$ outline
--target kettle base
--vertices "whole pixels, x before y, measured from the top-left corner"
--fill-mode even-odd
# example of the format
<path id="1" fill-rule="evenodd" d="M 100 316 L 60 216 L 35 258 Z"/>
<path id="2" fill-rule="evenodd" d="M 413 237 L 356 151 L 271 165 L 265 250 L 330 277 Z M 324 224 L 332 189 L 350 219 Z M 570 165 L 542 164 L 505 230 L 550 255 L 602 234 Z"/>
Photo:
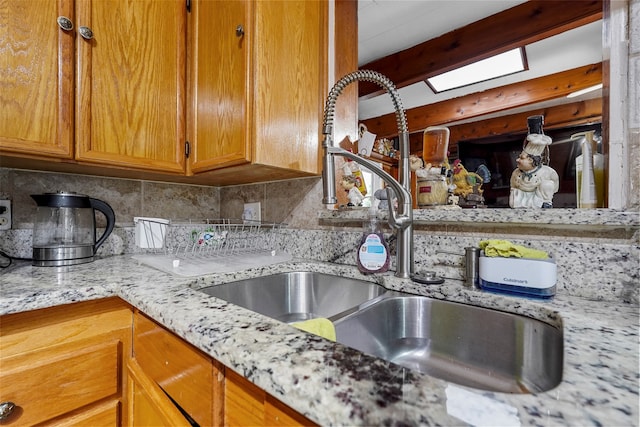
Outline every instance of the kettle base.
<path id="1" fill-rule="evenodd" d="M 78 246 L 51 246 L 33 247 L 33 266 L 43 266 L 47 267 L 56 266 L 67 266 L 88 263 L 94 261 L 94 252 L 93 245 L 82 245 Z"/>

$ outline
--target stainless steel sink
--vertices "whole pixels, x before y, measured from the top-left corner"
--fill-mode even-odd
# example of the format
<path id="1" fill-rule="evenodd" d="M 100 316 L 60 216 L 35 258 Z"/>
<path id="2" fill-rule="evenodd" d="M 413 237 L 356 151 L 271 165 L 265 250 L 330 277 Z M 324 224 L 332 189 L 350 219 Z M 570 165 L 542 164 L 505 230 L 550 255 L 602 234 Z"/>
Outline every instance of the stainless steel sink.
<path id="1" fill-rule="evenodd" d="M 320 317 L 328 318 L 334 322 L 338 342 L 413 370 L 455 383 L 485 390 L 513 393 L 542 392 L 553 388 L 562 381 L 563 358 L 563 334 L 561 329 L 531 318 L 468 305 L 386 290 L 381 286 L 365 281 L 312 272 L 292 272 L 255 278 L 204 288 L 205 293 L 281 321 L 289 323 Z"/>
<path id="2" fill-rule="evenodd" d="M 364 352 L 432 376 L 459 384 L 487 390 L 514 393 L 524 393 L 546 391 L 558 385 L 562 379 L 563 359 L 563 335 L 561 330 L 543 322 L 526 317 L 468 305 L 416 296 L 399 296 L 387 298 L 335 321 L 337 341 Z"/>
<path id="3" fill-rule="evenodd" d="M 360 280 L 319 273 L 307 272 L 292 272 L 254 278 L 213 286 L 201 289 L 205 293 L 281 321 L 288 323 L 321 317 L 328 318 L 355 309 L 360 305 L 383 294 L 386 290 L 377 284 Z"/>

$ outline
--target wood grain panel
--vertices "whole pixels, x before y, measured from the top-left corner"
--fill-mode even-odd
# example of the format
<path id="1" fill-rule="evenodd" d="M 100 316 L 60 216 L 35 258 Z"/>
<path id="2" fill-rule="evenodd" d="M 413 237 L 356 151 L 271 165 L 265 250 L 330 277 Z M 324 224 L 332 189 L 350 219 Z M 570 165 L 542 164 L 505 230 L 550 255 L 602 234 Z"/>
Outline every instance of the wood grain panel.
<path id="1" fill-rule="evenodd" d="M 62 31 L 56 22 L 57 17 L 62 15 L 73 19 L 73 0 L 52 1 L 48 0 L 5 0 L 0 3 L 0 16 L 2 20 L 0 27 L 0 93 L 0 103 L 2 111 L 0 115 L 0 150 L 7 151 L 32 153 L 44 156 L 71 158 L 73 154 L 73 32 Z"/>
<path id="2" fill-rule="evenodd" d="M 132 320 L 131 307 L 118 298 L 109 298 L 98 300 L 60 306 L 41 310 L 30 311 L 0 316 L 0 355 L 3 359 L 9 357 L 56 345 L 60 343 L 84 339 L 117 331 L 123 332 L 131 330 Z"/>
<path id="3" fill-rule="evenodd" d="M 256 14 L 254 48 L 254 116 L 255 135 L 253 141 L 254 163 L 292 169 L 315 174 L 320 173 L 320 127 L 326 83 L 326 45 L 324 36 L 327 3 L 319 1 L 289 1 L 276 0 L 255 2 Z"/>
<path id="4" fill-rule="evenodd" d="M 118 363 L 121 358 L 122 345 L 118 339 L 105 342 L 92 340 L 66 344 L 2 359 L 2 371 L 0 371 L 1 401 L 12 401 L 22 409 L 17 419 L 22 425 L 30 425 L 44 421 L 118 393 L 119 387 L 119 372 Z"/>
<path id="5" fill-rule="evenodd" d="M 240 375 L 227 368 L 225 386 L 225 425 L 230 427 L 237 426 L 313 426 L 317 425 L 307 418 L 295 411 Z"/>
<path id="6" fill-rule="evenodd" d="M 358 63 L 357 0 L 336 0 L 335 5 L 335 70 L 334 81 L 338 80 L 345 75 L 358 69 Z M 360 82 L 349 86 L 343 90 L 336 103 L 336 108 L 334 124 L 334 141 L 341 141 L 348 135 L 352 141 L 358 140 L 358 87 Z M 325 100 L 329 92 L 326 92 L 323 99 Z"/>
<path id="7" fill-rule="evenodd" d="M 39 427 L 82 427 L 86 426 L 95 427 L 111 427 L 123 425 L 120 420 L 120 404 L 119 400 L 107 400 L 107 401 L 99 403 L 88 408 L 83 408 L 69 415 L 39 425 Z"/>
<path id="8" fill-rule="evenodd" d="M 499 135 L 527 132 L 527 117 L 534 115 L 544 115 L 545 129 L 552 129 L 561 127 L 574 126 L 586 123 L 600 122 L 602 118 L 602 97 L 583 101 L 540 109 L 536 109 L 521 113 L 504 116 L 450 127 L 450 140 L 452 144 L 462 140 L 482 138 Z"/>
<path id="9" fill-rule="evenodd" d="M 158 385 L 147 377 L 140 366 L 134 360 L 130 360 L 127 365 L 128 375 L 128 385 L 129 399 L 128 417 L 130 421 L 130 425 L 136 427 L 152 426 L 157 427 L 163 426 L 168 427 L 190 427 L 191 425 L 187 420 L 173 404 Z"/>
<path id="10" fill-rule="evenodd" d="M 233 427 L 236 426 L 260 426 L 265 425 L 264 410 L 264 403 L 265 395 L 264 391 L 233 371 L 227 368 L 225 376 L 225 426 Z"/>
<path id="11" fill-rule="evenodd" d="M 134 334 L 133 345 L 135 358 L 147 376 L 161 387 L 194 419 L 201 425 L 212 425 L 214 410 L 213 405 L 217 396 L 213 396 L 214 382 L 215 377 L 211 359 L 203 353 L 140 313 L 136 313 L 134 317 Z"/>
<path id="12" fill-rule="evenodd" d="M 76 159 L 148 169 L 183 172 L 185 168 L 184 149 L 185 130 L 186 58 L 186 8 L 183 0 L 145 1 L 128 2 L 117 0 L 101 0 L 90 2 L 79 2 L 77 9 L 77 25 L 89 26 L 95 35 L 92 41 L 77 37 L 78 50 Z"/>
<path id="13" fill-rule="evenodd" d="M 22 413 L 16 422 L 26 424 L 37 419 L 39 423 L 64 414 L 71 410 L 78 409 L 67 417 L 54 419 L 51 425 L 73 425 L 75 420 L 91 419 L 96 421 L 116 418 L 123 424 L 127 423 L 126 414 L 119 415 L 120 403 L 126 407 L 126 383 L 122 366 L 123 360 L 130 355 L 132 315 L 130 306 L 118 298 L 109 298 L 100 300 L 83 302 L 38 310 L 0 316 L 0 385 L 0 400 L 11 400 L 21 406 Z M 106 397 L 117 410 L 113 416 L 96 409 L 104 404 Z M 97 406 L 78 408 L 102 400 Z"/>
<path id="14" fill-rule="evenodd" d="M 251 110 L 251 101 L 248 97 L 253 83 L 249 77 L 251 60 L 250 55 L 253 36 L 252 25 L 251 3 L 247 1 L 229 1 L 217 2 L 193 2 L 190 17 L 190 56 L 189 61 L 190 73 L 188 138 L 193 147 L 189 167 L 192 174 L 219 167 L 245 163 L 251 160 L 250 142 Z M 244 35 L 238 36 L 235 29 L 240 25 L 244 28 Z"/>
<path id="15" fill-rule="evenodd" d="M 237 166 L 221 168 L 191 176 L 136 170 L 129 168 L 90 164 L 80 164 L 68 161 L 46 161 L 41 158 L 30 158 L 22 156 L 16 157 L 0 156 L 0 164 L 5 167 L 24 169 L 105 176 L 179 183 L 222 186 L 263 182 L 267 177 L 271 180 L 281 180 L 315 176 L 315 174 L 306 173 L 288 169 L 277 168 L 261 165 L 246 164 Z"/>
<path id="16" fill-rule="evenodd" d="M 265 405 L 265 425 L 270 426 L 317 426 L 317 425 L 305 417 L 271 396 L 267 394 Z"/>

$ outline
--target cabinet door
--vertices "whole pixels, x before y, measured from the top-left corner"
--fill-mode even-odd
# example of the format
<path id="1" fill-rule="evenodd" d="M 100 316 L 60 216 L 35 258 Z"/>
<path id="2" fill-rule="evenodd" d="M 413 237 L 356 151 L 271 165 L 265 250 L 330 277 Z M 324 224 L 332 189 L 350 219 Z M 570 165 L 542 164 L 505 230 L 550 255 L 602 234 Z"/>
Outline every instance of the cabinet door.
<path id="1" fill-rule="evenodd" d="M 250 11 L 251 5 L 248 1 L 196 1 L 192 3 L 192 11 L 190 15 L 190 60 L 189 125 L 188 138 L 192 146 L 190 162 L 190 171 L 195 173 L 227 166 L 242 164 L 250 161 L 249 129 L 251 124 L 249 118 L 248 97 L 252 83 L 248 77 L 250 45 L 252 38 Z"/>
<path id="2" fill-rule="evenodd" d="M 59 16 L 66 16 L 73 22 L 73 0 L 52 1 L 48 0 L 9 0 L 0 2 L 0 85 L 0 98 L 2 109 L 0 116 L 0 150 L 10 152 L 62 158 L 71 158 L 73 154 L 73 54 L 74 32 L 61 29 L 56 21 Z"/>
<path id="3" fill-rule="evenodd" d="M 326 28 L 327 2 L 311 1 L 272 0 L 255 2 L 255 25 L 253 45 L 255 63 L 253 69 L 254 135 L 253 139 L 254 163 L 312 174 L 320 174 L 320 140 L 323 108 L 326 94 L 327 56 Z"/>
<path id="4" fill-rule="evenodd" d="M 201 425 L 215 425 L 220 423 L 223 399 L 221 395 L 223 383 L 216 364 L 207 356 L 172 333 L 141 314 L 137 313 L 134 318 L 134 354 L 136 363 L 140 366 L 147 378 L 159 387 L 196 422 Z M 137 420 L 145 420 L 140 415 Z"/>
<path id="5" fill-rule="evenodd" d="M 227 369 L 225 372 L 225 399 L 224 406 L 225 410 L 224 419 L 224 424 L 229 427 L 242 426 L 263 426 L 265 418 L 264 413 L 264 406 L 265 392 L 259 388 L 231 370 Z"/>
<path id="6" fill-rule="evenodd" d="M 129 425 L 134 427 L 141 426 L 164 426 L 168 427 L 191 426 L 191 424 L 172 403 L 162 390 L 156 383 L 146 376 L 135 360 L 130 360 L 127 364 L 128 374 L 128 399 L 129 405 L 128 412 Z"/>
<path id="7" fill-rule="evenodd" d="M 89 40 L 77 35 L 77 88 L 76 159 L 110 165 L 179 173 L 184 172 L 186 65 L 186 5 L 184 0 L 145 0 L 135 1 L 113 0 L 76 0 L 77 26 L 89 26 L 94 36 Z"/>
<path id="8" fill-rule="evenodd" d="M 227 368 L 225 382 L 225 413 L 224 424 L 229 427 L 238 426 L 268 426 L 272 427 L 281 426 L 317 426 L 313 422 L 284 404 L 241 376 Z"/>
<path id="9" fill-rule="evenodd" d="M 0 401 L 13 401 L 19 408 L 4 422 L 13 425 L 66 425 L 128 425 L 126 414 L 120 407 L 126 407 L 126 375 L 124 371 L 123 360 L 131 355 L 131 338 L 132 310 L 127 304 L 116 298 L 110 298 L 0 316 Z"/>

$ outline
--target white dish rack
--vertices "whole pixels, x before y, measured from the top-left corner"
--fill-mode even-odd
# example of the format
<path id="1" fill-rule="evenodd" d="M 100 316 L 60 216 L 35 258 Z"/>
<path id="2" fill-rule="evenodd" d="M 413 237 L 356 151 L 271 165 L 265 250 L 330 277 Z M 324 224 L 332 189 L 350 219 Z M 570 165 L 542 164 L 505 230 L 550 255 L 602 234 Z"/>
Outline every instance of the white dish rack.
<path id="1" fill-rule="evenodd" d="M 278 249 L 278 234 L 287 224 L 235 219 L 173 220 L 157 218 L 143 218 L 135 217 L 134 221 L 136 228 L 136 245 L 145 251 L 132 257 L 143 263 L 166 272 L 183 276 L 198 276 L 215 273 L 225 273 L 266 266 L 291 260 L 291 255 Z"/>

